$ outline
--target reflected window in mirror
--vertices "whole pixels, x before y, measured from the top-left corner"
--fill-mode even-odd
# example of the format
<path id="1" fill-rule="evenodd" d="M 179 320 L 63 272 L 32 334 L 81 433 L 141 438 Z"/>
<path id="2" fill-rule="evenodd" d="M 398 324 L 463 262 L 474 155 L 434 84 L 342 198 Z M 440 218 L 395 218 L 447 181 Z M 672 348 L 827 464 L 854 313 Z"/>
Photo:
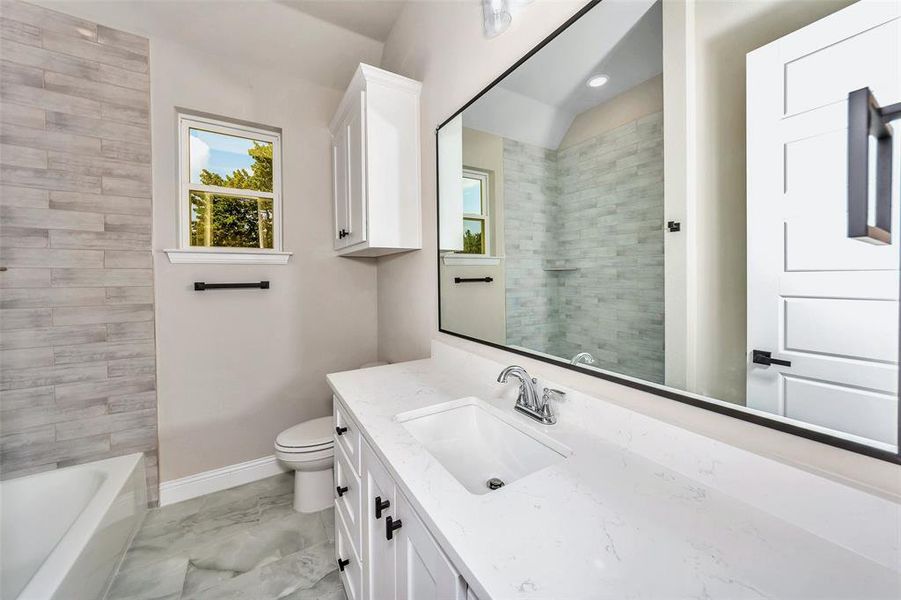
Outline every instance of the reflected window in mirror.
<path id="1" fill-rule="evenodd" d="M 463 249 L 461 253 L 468 254 L 483 255 L 488 254 L 489 244 L 488 238 L 490 225 L 489 216 L 489 179 L 487 173 L 473 169 L 464 169 L 463 174 Z"/>

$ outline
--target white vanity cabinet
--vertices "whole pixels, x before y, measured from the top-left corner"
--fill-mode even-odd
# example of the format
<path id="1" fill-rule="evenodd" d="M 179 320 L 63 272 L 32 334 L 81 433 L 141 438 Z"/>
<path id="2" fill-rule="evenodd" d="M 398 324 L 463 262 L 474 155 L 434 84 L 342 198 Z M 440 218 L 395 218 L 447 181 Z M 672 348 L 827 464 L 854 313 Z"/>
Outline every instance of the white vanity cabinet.
<path id="1" fill-rule="evenodd" d="M 343 488 L 353 483 L 360 486 L 361 508 L 358 517 L 360 527 L 355 527 L 349 496 L 353 497 L 349 490 L 335 500 L 336 558 L 343 567 L 341 577 L 349 600 L 459 600 L 476 599 L 468 592 L 466 583 L 433 537 L 372 449 L 359 433 L 359 428 L 349 419 L 343 406 L 335 399 L 336 422 L 345 423 L 338 429 L 348 428 L 336 434 L 335 452 L 337 488 Z M 358 444 L 361 460 L 359 473 L 338 473 L 339 469 L 352 470 L 353 459 L 347 456 L 347 448 L 354 446 Z"/>
<path id="2" fill-rule="evenodd" d="M 361 63 L 330 125 L 333 186 L 334 248 L 340 255 L 373 257 L 421 248 L 420 117 L 419 99 L 421 86 L 419 82 Z"/>

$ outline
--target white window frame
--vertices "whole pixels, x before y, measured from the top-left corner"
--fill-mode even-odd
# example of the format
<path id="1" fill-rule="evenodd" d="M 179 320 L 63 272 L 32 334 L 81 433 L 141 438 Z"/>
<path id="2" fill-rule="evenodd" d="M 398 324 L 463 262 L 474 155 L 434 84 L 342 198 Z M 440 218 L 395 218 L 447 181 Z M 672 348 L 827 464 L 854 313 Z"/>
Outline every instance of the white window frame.
<path id="1" fill-rule="evenodd" d="M 171 263 L 227 263 L 286 264 L 292 253 L 283 251 L 282 157 L 281 152 L 281 135 L 279 131 L 255 126 L 237 121 L 186 112 L 178 112 L 178 179 L 179 183 L 178 212 L 178 249 L 165 251 Z M 191 190 L 232 196 L 268 198 L 273 199 L 273 248 L 206 247 L 190 246 L 190 207 L 189 194 Z M 273 147 L 273 192 L 237 189 L 190 182 L 190 128 L 271 143 Z"/>
<path id="2" fill-rule="evenodd" d="M 480 180 L 482 193 L 482 213 L 468 213 L 464 212 L 462 216 L 463 220 L 470 219 L 480 219 L 484 221 L 484 252 L 481 254 L 475 254 L 459 252 L 460 256 L 481 257 L 491 256 L 491 222 L 490 209 L 491 191 L 489 185 L 490 181 L 488 172 L 470 168 L 464 167 L 462 175 L 463 178 L 474 179 Z M 465 225 L 464 227 L 464 236 L 465 234 Z"/>

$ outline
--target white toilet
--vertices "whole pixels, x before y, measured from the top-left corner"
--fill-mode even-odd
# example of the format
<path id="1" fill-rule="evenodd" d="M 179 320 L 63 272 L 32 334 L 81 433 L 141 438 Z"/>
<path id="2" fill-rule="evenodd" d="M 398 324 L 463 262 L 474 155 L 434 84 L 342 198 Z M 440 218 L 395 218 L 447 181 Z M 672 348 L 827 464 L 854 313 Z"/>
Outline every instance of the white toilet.
<path id="1" fill-rule="evenodd" d="M 332 415 L 303 422 L 284 431 L 278 435 L 274 445 L 276 457 L 295 472 L 293 505 L 295 510 L 302 513 L 311 513 L 323 510 L 331 506 L 333 502 L 334 423 Z"/>
<path id="2" fill-rule="evenodd" d="M 293 506 L 295 510 L 302 513 L 311 513 L 320 511 L 332 506 L 335 492 L 333 471 L 334 457 L 334 437 L 335 427 L 332 415 L 303 422 L 284 431 L 277 436 L 274 446 L 276 458 L 295 471 Z M 365 363 L 361 368 L 367 368 L 389 364 L 384 362 Z"/>

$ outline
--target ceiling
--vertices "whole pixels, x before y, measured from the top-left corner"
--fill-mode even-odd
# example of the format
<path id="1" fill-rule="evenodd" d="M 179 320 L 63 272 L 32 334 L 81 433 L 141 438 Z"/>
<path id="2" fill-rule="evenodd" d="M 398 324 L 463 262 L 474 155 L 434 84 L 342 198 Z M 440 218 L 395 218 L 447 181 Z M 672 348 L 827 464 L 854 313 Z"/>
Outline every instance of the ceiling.
<path id="1" fill-rule="evenodd" d="M 278 0 L 280 3 L 322 20 L 381 42 L 385 43 L 407 0 Z"/>
<path id="2" fill-rule="evenodd" d="M 464 125 L 520 141 L 553 149 L 557 148 L 576 116 L 615 97 L 662 72 L 662 8 L 660 0 L 605 0 L 586 14 L 578 21 L 503 80 L 464 112 Z M 601 88 L 590 88 L 585 84 L 593 74 L 609 75 L 609 82 Z"/>

